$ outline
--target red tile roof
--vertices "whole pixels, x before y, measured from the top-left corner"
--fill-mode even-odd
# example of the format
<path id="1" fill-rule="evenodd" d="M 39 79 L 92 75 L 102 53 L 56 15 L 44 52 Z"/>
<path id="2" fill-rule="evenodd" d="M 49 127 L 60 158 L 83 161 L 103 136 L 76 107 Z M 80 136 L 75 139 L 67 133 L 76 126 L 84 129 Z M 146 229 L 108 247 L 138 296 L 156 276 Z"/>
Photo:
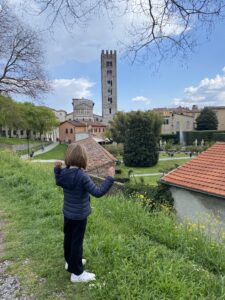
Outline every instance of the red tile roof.
<path id="1" fill-rule="evenodd" d="M 88 158 L 88 162 L 87 171 L 90 171 L 99 168 L 103 166 L 112 163 L 116 163 L 114 162 L 118 160 L 117 159 L 103 147 L 99 144 L 91 137 L 84 139 L 76 142 L 76 144 L 80 144 L 84 146 L 87 152 Z"/>
<path id="2" fill-rule="evenodd" d="M 225 197 L 225 143 L 216 143 L 211 147 L 207 150 L 202 153 L 185 164 L 170 172 L 168 174 L 161 178 L 162 182 L 167 184 L 201 192 L 214 195 L 216 196 Z"/>

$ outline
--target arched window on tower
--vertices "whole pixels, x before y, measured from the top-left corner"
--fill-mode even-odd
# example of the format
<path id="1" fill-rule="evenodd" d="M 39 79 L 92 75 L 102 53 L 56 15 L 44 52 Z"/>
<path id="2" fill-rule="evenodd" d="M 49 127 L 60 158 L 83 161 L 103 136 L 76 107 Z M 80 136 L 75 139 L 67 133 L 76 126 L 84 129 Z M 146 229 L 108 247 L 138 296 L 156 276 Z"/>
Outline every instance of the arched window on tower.
<path id="1" fill-rule="evenodd" d="M 109 114 L 111 114 L 111 108 L 109 108 Z"/>

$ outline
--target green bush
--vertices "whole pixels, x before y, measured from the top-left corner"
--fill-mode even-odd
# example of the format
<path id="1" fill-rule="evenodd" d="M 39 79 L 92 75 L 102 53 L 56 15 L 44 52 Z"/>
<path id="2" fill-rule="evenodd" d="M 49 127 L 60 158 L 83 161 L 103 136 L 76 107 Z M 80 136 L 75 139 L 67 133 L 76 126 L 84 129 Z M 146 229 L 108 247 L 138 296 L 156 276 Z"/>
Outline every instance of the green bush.
<path id="1" fill-rule="evenodd" d="M 225 142 L 225 133 L 221 133 L 215 132 L 217 133 L 213 133 L 213 140 L 216 141 L 221 141 Z"/>
<path id="2" fill-rule="evenodd" d="M 174 144 L 178 144 L 179 142 L 179 133 L 175 134 L 161 134 L 160 137 L 162 141 L 166 141 L 167 142 L 171 140 Z"/>
<path id="3" fill-rule="evenodd" d="M 174 200 L 168 186 L 159 182 L 157 186 L 153 186 L 145 185 L 144 183 L 138 182 L 140 183 L 131 183 L 125 184 L 123 191 L 126 197 L 132 198 L 133 200 L 137 201 L 142 202 L 143 206 L 149 210 L 151 211 L 152 210 L 160 207 L 160 205 L 164 204 L 173 207 Z"/>
<path id="4" fill-rule="evenodd" d="M 204 140 L 204 142 L 211 142 L 216 141 L 217 137 L 217 134 L 225 133 L 224 131 L 208 130 L 204 130 L 206 131 L 190 131 L 184 132 L 184 139 L 187 145 L 193 145 L 197 138 L 198 144 L 201 143 L 202 140 Z M 216 133 L 216 138 L 215 136 Z"/>

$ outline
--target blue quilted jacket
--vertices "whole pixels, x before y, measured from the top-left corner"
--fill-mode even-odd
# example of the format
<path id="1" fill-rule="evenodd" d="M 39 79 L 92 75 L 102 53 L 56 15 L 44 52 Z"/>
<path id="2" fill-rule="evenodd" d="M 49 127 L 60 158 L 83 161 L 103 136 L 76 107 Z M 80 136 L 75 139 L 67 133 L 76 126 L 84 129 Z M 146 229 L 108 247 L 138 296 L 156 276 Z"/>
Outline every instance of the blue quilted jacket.
<path id="1" fill-rule="evenodd" d="M 54 170 L 56 182 L 57 185 L 63 187 L 64 197 L 64 204 L 63 211 L 66 218 L 74 220 L 80 220 L 84 219 L 91 213 L 90 200 L 90 194 L 96 197 L 100 197 L 104 195 L 108 191 L 112 185 L 114 181 L 113 177 L 108 176 L 104 181 L 100 187 L 97 187 L 88 175 L 82 169 L 76 168 L 65 168 L 55 167 Z"/>

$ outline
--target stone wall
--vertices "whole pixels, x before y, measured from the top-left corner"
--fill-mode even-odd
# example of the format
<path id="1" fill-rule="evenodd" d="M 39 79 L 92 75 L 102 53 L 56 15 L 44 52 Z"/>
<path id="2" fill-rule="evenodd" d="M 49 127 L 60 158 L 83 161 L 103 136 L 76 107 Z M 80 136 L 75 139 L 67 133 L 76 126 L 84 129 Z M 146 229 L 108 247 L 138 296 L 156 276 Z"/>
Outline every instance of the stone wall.
<path id="1" fill-rule="evenodd" d="M 122 190 L 124 186 L 123 184 L 118 182 L 114 182 L 113 186 L 111 188 L 107 193 L 106 195 L 114 195 L 122 193 Z M 100 186 L 105 179 L 106 178 L 99 177 L 92 174 L 89 174 L 93 181 L 94 181 L 96 185 Z"/>

